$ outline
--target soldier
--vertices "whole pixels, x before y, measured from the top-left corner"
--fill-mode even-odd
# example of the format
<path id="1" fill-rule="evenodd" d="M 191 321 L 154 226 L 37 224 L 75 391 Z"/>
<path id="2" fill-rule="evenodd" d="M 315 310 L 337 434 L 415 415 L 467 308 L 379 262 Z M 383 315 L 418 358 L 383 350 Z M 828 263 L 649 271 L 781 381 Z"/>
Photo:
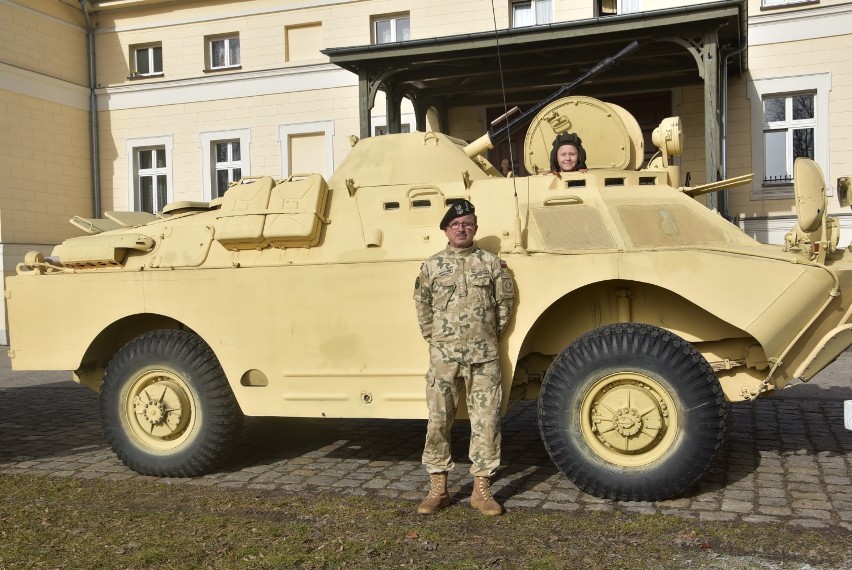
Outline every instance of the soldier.
<path id="1" fill-rule="evenodd" d="M 419 514 L 430 514 L 449 505 L 450 499 L 447 490 L 447 474 L 454 466 L 451 457 L 451 430 L 456 413 L 461 382 L 464 382 L 471 427 L 469 455 L 474 482 L 471 505 L 488 515 L 500 515 L 503 509 L 491 495 L 490 480 L 500 462 L 500 412 L 502 396 L 501 375 L 498 357 L 498 341 L 509 319 L 514 298 L 513 283 L 503 260 L 473 245 L 478 223 L 473 204 L 465 199 L 451 205 L 439 225 L 449 239 L 447 247 L 424 262 L 415 284 L 414 298 L 422 335 L 429 344 L 430 363 L 426 389 L 429 417 L 422 461 L 430 475 L 430 491 L 418 508 Z"/>

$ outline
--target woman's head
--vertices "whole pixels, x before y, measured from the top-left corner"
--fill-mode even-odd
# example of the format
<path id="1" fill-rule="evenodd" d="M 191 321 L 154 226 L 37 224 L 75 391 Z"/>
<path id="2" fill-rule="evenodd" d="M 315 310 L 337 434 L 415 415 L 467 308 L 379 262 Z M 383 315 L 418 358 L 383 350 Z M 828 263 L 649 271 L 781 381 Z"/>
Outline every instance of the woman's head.
<path id="1" fill-rule="evenodd" d="M 552 171 L 559 172 L 576 171 L 587 168 L 585 163 L 586 159 L 586 153 L 579 136 L 574 133 L 560 133 L 553 142 L 553 148 L 551 154 L 550 166 Z"/>

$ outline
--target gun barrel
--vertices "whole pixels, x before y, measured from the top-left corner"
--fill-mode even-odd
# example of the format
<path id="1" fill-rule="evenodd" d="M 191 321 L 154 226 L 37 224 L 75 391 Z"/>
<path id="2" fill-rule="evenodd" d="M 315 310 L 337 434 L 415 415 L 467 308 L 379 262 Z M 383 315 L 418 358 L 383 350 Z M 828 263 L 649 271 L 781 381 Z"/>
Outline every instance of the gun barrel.
<path id="1" fill-rule="evenodd" d="M 466 154 L 472 157 L 490 148 L 509 137 L 514 132 L 529 123 L 543 107 L 560 98 L 566 96 L 579 85 L 593 77 L 609 69 L 617 64 L 618 60 L 636 50 L 639 46 L 638 41 L 633 41 L 613 56 L 607 57 L 598 63 L 583 75 L 559 88 L 556 92 L 513 119 L 509 120 L 507 116 L 505 125 L 490 130 L 484 135 L 469 145 L 465 149 Z"/>

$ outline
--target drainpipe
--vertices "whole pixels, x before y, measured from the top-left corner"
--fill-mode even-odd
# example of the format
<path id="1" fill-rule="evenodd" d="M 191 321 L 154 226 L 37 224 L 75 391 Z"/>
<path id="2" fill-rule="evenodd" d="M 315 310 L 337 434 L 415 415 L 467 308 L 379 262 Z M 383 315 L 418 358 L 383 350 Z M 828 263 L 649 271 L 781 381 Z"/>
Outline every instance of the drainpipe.
<path id="1" fill-rule="evenodd" d="M 96 86 L 95 59 L 94 27 L 91 22 L 86 0 L 79 0 L 84 18 L 86 23 L 88 46 L 89 98 L 90 122 L 90 140 L 92 151 L 92 162 L 91 166 L 92 182 L 92 192 L 94 217 L 98 219 L 101 215 L 99 164 L 99 145 L 97 100 L 95 90 Z"/>
<path id="2" fill-rule="evenodd" d="M 728 128 L 728 68 L 731 58 L 739 54 L 745 50 L 747 46 L 744 46 L 725 56 L 722 68 L 721 101 L 721 130 L 722 134 L 721 141 L 721 166 L 720 178 L 723 180 L 727 178 L 727 150 Z M 731 221 L 728 209 L 728 190 L 726 189 L 719 192 L 719 212 L 723 218 Z"/>

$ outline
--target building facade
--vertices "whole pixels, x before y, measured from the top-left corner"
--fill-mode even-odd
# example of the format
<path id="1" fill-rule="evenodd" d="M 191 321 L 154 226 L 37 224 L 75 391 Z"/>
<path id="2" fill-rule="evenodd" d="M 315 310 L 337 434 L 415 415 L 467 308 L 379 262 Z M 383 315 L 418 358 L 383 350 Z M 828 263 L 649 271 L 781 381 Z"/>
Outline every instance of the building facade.
<path id="1" fill-rule="evenodd" d="M 5 152 L 0 153 L 0 252 L 7 275 L 30 249 L 48 253 L 54 244 L 81 233 L 67 221 L 73 216 L 98 217 L 111 210 L 158 210 L 171 201 L 208 201 L 222 195 L 229 182 L 245 176 L 267 174 L 283 178 L 308 171 L 329 175 L 348 153 L 351 135 L 370 136 L 409 130 L 440 130 L 469 141 L 488 130 L 490 121 L 511 105 L 527 106 L 635 38 L 641 45 L 611 76 L 584 87 L 582 92 L 627 106 L 648 132 L 662 117 L 680 115 L 686 136 L 681 168 L 694 184 L 754 172 L 754 182 L 707 202 L 762 242 L 779 243 L 795 222 L 791 165 L 796 156 L 812 156 L 822 168 L 832 197 L 839 176 L 852 174 L 852 96 L 849 89 L 852 78 L 852 2 L 839 0 L 464 0 L 460 1 L 324 0 L 305 2 L 274 0 L 0 0 L 0 128 Z M 852 239 L 852 219 L 830 198 L 830 211 L 840 216 L 843 246 Z M 497 148 L 488 157 L 497 165 L 503 157 L 519 163 L 519 143 L 513 149 Z"/>

